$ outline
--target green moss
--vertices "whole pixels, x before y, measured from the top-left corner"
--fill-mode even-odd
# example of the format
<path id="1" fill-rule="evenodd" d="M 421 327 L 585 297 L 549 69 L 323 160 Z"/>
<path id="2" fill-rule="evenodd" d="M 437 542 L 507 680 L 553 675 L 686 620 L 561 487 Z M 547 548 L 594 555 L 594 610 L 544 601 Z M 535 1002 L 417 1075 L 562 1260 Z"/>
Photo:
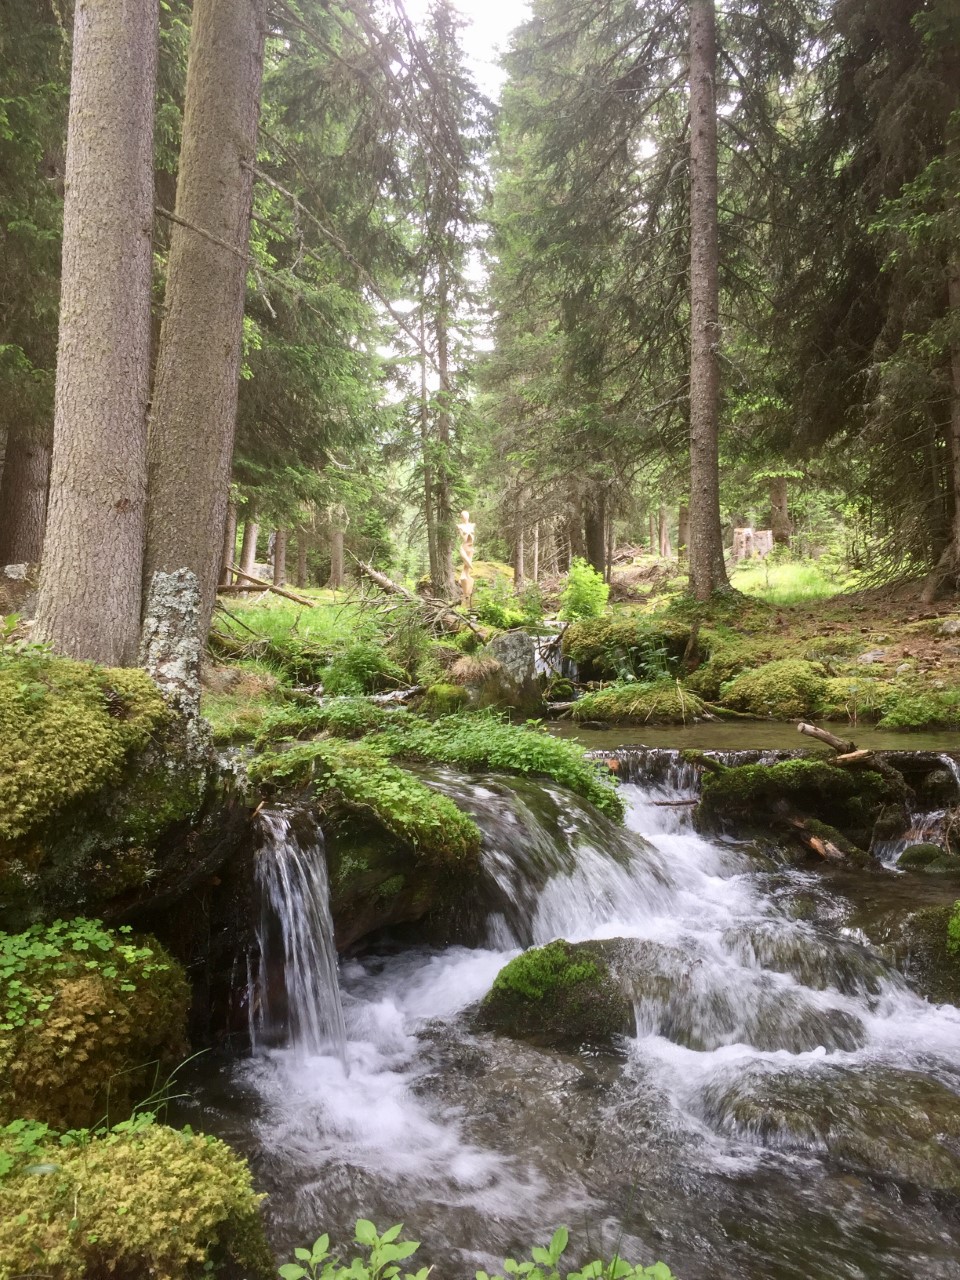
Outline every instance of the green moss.
<path id="1" fill-rule="evenodd" d="M 447 715 L 463 708 L 469 700 L 469 696 L 465 688 L 455 684 L 439 683 L 430 686 L 424 695 L 421 706 L 423 710 L 429 714 L 438 715 Z"/>
<path id="2" fill-rule="evenodd" d="M 20 934 L 0 934 L 0 1083 L 0 1121 L 18 1114 L 63 1127 L 92 1125 L 107 1117 L 121 1120 L 184 1051 L 189 990 L 181 967 L 152 939 L 139 946 L 93 921 L 81 919 L 32 928 Z"/>
<path id="3" fill-rule="evenodd" d="M 586 619 L 572 623 L 563 634 L 562 652 L 578 664 L 581 679 L 624 679 L 651 680 L 677 671 L 691 640 L 691 628 L 688 623 L 662 617 L 618 616 L 608 614 L 602 617 Z"/>
<path id="4" fill-rule="evenodd" d="M 790 719 L 813 713 L 824 695 L 825 681 L 820 667 L 800 659 L 781 659 L 743 673 L 724 686 L 721 691 L 721 701 L 724 706 L 760 717 L 767 716 L 779 719 Z"/>
<path id="5" fill-rule="evenodd" d="M 701 650 L 710 656 L 686 680 L 687 684 L 706 700 L 713 701 L 719 698 L 723 686 L 742 673 L 767 663 L 782 653 L 782 645 L 769 639 L 755 640 L 730 632 L 725 628 L 705 628 L 700 631 L 698 639 Z"/>
<path id="6" fill-rule="evenodd" d="M 951 728 L 960 727 L 960 690 L 949 690 L 921 692 L 915 691 L 894 693 L 888 701 L 883 715 L 879 722 L 881 728 L 908 730 Z"/>
<path id="7" fill-rule="evenodd" d="M 449 716 L 430 722 L 411 716 L 396 716 L 374 742 L 391 756 L 429 761 L 469 769 L 491 769 L 524 775 L 549 777 L 588 800 L 610 818 L 623 818 L 623 804 L 615 783 L 603 766 L 586 759 L 584 749 L 577 743 L 556 739 L 538 727 L 514 725 L 494 712 Z"/>
<path id="8" fill-rule="evenodd" d="M 909 972 L 922 994 L 935 1003 L 952 1003 L 960 1006 L 960 902 L 953 905 L 924 908 L 909 917 L 902 928 L 907 949 Z"/>
<path id="9" fill-rule="evenodd" d="M 42 654 L 5 660 L 0 667 L 0 839 L 17 840 L 72 801 L 95 792 L 117 779 L 130 754 L 145 747 L 152 737 L 170 718 L 169 712 L 157 688 L 144 671 L 107 669 Z"/>
<path id="10" fill-rule="evenodd" d="M 345 803 L 372 814 L 387 830 L 416 849 L 424 857 L 442 863 L 473 862 L 479 853 L 480 835 L 475 823 L 445 796 L 440 795 L 406 771 L 388 762 L 385 752 L 370 742 L 347 742 L 336 740 L 320 740 L 310 743 L 299 744 L 281 752 L 264 754 L 253 761 L 249 771 L 254 781 L 303 785 L 310 782 L 320 790 L 336 791 Z"/>
<path id="11" fill-rule="evenodd" d="M 481 1008 L 481 1022 L 511 1035 L 552 1043 L 602 1042 L 633 1029 L 632 1009 L 620 985 L 611 974 L 605 958 L 603 943 L 570 943 L 560 939 L 544 947 L 526 951 L 509 962 L 498 974 Z"/>
<path id="12" fill-rule="evenodd" d="M 578 720 L 601 720 L 619 723 L 680 724 L 692 722 L 703 715 L 704 705 L 701 699 L 676 681 L 668 679 L 650 683 L 631 683 L 612 685 L 599 691 L 587 694 L 577 701 L 573 709 L 573 717 Z"/>
<path id="13" fill-rule="evenodd" d="M 819 710 L 823 717 L 830 720 L 845 720 L 852 723 L 878 720 L 894 694 L 893 686 L 888 682 L 856 672 L 843 676 L 830 677 L 825 680 Z"/>
<path id="14" fill-rule="evenodd" d="M 907 847 L 900 856 L 897 862 L 897 868 L 907 870 L 925 867 L 943 856 L 944 851 L 940 846 L 930 843 L 920 843 Z"/>
<path id="15" fill-rule="evenodd" d="M 246 1163 L 218 1139 L 153 1124 L 97 1135 L 67 1135 L 65 1146 L 52 1134 L 25 1144 L 22 1126 L 0 1131 L 0 1160 L 7 1170 L 0 1183 L 4 1211 L 0 1218 L 0 1280 L 39 1273 L 53 1280 L 83 1280 L 88 1276 L 151 1277 L 155 1280 L 198 1280 L 225 1267 L 252 1280 L 264 1280 L 275 1272 L 259 1219 L 258 1202 Z"/>
<path id="16" fill-rule="evenodd" d="M 824 823 L 838 831 L 860 849 L 868 847 L 875 822 L 887 804 L 901 798 L 880 775 L 871 771 L 848 771 L 818 759 L 799 758 L 768 765 L 746 765 L 715 773 L 704 773 L 697 819 L 706 829 L 732 821 L 755 829 L 779 827 L 790 813 Z"/>

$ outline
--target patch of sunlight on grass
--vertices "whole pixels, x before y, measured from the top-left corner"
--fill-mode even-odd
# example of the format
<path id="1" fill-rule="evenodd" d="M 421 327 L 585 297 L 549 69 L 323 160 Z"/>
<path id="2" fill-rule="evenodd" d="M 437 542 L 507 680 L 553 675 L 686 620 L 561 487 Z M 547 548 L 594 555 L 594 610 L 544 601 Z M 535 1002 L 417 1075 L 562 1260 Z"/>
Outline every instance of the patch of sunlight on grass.
<path id="1" fill-rule="evenodd" d="M 732 575 L 730 584 L 745 595 L 752 596 L 774 605 L 797 605 L 825 599 L 851 589 L 854 584 L 850 575 L 831 573 L 816 561 L 753 560 L 739 562 Z"/>
<path id="2" fill-rule="evenodd" d="M 362 638 L 366 633 L 376 629 L 371 617 L 362 617 L 358 606 L 343 595 L 326 590 L 308 589 L 297 593 L 315 601 L 315 607 L 311 608 L 275 595 L 244 597 L 230 596 L 223 600 L 226 609 L 259 636 L 279 642 L 293 635 L 303 642 L 320 648 L 335 647 Z M 223 618 L 223 625 L 241 638 L 245 631 Z"/>

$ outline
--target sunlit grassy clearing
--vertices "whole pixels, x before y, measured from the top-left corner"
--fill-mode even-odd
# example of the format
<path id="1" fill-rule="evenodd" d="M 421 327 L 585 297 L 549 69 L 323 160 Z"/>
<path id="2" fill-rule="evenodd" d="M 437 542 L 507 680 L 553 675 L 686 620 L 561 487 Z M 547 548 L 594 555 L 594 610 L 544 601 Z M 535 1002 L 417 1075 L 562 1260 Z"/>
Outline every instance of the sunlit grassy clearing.
<path id="1" fill-rule="evenodd" d="M 743 594 L 756 597 L 774 605 L 791 605 L 808 603 L 834 596 L 850 588 L 853 584 L 849 575 L 832 575 L 816 561 L 788 561 L 754 560 L 740 562 L 732 574 L 731 584 Z"/>
<path id="2" fill-rule="evenodd" d="M 297 593 L 316 601 L 316 607 L 310 608 L 274 595 L 248 598 L 230 596 L 223 599 L 225 610 L 258 635 L 272 641 L 282 641 L 292 635 L 317 647 L 330 647 L 351 642 L 371 628 L 371 621 L 362 617 L 360 608 L 342 594 L 326 590 L 308 590 Z M 242 639 L 249 633 L 222 612 L 214 624 Z"/>

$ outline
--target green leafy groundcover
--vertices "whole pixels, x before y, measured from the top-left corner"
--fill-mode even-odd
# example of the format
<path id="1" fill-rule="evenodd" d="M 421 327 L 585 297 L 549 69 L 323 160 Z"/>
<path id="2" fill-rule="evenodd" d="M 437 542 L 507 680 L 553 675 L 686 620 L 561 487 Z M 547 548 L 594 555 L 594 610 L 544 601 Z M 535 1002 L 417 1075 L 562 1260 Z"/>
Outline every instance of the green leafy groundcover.
<path id="1" fill-rule="evenodd" d="M 283 1264 L 278 1271 L 283 1280 L 396 1280 L 401 1274 L 400 1264 L 419 1250 L 419 1242 L 401 1240 L 402 1224 L 396 1225 L 379 1235 L 372 1221 L 361 1219 L 356 1223 L 355 1240 L 366 1252 L 367 1257 L 357 1256 L 346 1262 L 330 1252 L 330 1237 L 325 1234 L 318 1238 L 311 1249 L 298 1248 L 295 1252 L 296 1261 Z M 523 1277 L 527 1280 L 676 1280 L 669 1268 L 662 1261 L 646 1266 L 631 1263 L 615 1255 L 608 1260 L 595 1260 L 574 1271 L 565 1265 L 563 1259 L 569 1239 L 567 1227 L 560 1227 L 555 1231 L 549 1244 L 544 1247 L 534 1247 L 528 1260 L 504 1259 L 505 1276 Z M 405 1272 L 402 1280 L 426 1280 L 431 1270 L 425 1267 L 413 1273 Z M 504 1276 L 491 1277 L 484 1271 L 477 1271 L 475 1280 L 505 1280 Z"/>

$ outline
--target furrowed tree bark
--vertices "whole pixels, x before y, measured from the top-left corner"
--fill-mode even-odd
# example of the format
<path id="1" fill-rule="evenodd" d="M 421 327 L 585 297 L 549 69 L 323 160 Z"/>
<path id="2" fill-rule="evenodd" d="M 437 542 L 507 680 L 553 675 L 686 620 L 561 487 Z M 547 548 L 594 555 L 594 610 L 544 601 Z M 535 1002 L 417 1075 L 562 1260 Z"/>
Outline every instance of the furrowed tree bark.
<path id="1" fill-rule="evenodd" d="M 598 573 L 604 574 L 606 562 L 605 517 L 605 493 L 599 488 L 589 494 L 584 507 L 584 522 L 586 553 L 587 560 Z"/>
<path id="2" fill-rule="evenodd" d="M 0 487 L 0 565 L 38 562 L 41 558 L 47 506 L 51 454 L 50 445 L 10 436 L 7 443 Z"/>
<path id="3" fill-rule="evenodd" d="M 327 584 L 328 589 L 337 590 L 342 589 L 344 574 L 344 532 L 342 528 L 334 527 L 330 529 L 330 569 Z"/>
<path id="4" fill-rule="evenodd" d="M 690 166 L 691 267 L 690 274 L 691 330 L 690 383 L 690 507 L 689 576 L 692 593 L 697 600 L 705 600 L 718 590 L 729 589 L 723 554 L 719 497 L 719 367 L 716 349 L 720 341 L 719 306 L 718 187 L 716 81 L 716 21 L 715 0 L 690 0 L 690 47 L 689 64 L 691 129 Z"/>
<path id="5" fill-rule="evenodd" d="M 232 572 L 230 567 L 234 562 L 236 555 L 236 538 L 238 523 L 237 506 L 233 503 L 229 503 L 226 516 L 220 577 L 219 585 L 223 586 L 230 585 L 232 578 Z"/>
<path id="6" fill-rule="evenodd" d="M 280 587 L 284 586 L 286 582 L 286 565 L 287 531 L 283 529 L 276 529 L 274 538 L 273 585 Z"/>
<path id="7" fill-rule="evenodd" d="M 180 222 L 173 223 L 148 449 L 149 496 L 145 569 L 147 586 L 154 571 L 192 570 L 200 581 L 200 632 L 205 635 L 215 601 L 235 432 L 253 177 L 249 167 L 255 163 L 266 24 L 266 0 L 194 0 L 175 213 Z M 216 239 L 196 233 L 196 226 Z"/>
<path id="8" fill-rule="evenodd" d="M 153 194 L 153 121 L 158 41 L 157 0 L 76 0 L 66 162 L 61 293 L 49 507 L 35 633 L 58 652 L 111 665 L 136 663 L 139 642 L 146 477 L 146 418 L 149 390 Z"/>
<path id="9" fill-rule="evenodd" d="M 789 546 L 792 529 L 789 513 L 787 479 L 784 475 L 770 479 L 769 492 L 771 511 L 771 529 L 775 546 Z"/>
<path id="10" fill-rule="evenodd" d="M 240 556 L 240 572 L 243 578 L 251 577 L 256 559 L 257 545 L 259 533 L 259 525 L 256 516 L 252 515 L 245 521 Z"/>
<path id="11" fill-rule="evenodd" d="M 672 555 L 672 551 L 670 543 L 668 517 L 667 508 L 664 506 L 660 506 L 658 516 L 658 532 L 659 554 L 661 558 L 669 559 Z"/>

